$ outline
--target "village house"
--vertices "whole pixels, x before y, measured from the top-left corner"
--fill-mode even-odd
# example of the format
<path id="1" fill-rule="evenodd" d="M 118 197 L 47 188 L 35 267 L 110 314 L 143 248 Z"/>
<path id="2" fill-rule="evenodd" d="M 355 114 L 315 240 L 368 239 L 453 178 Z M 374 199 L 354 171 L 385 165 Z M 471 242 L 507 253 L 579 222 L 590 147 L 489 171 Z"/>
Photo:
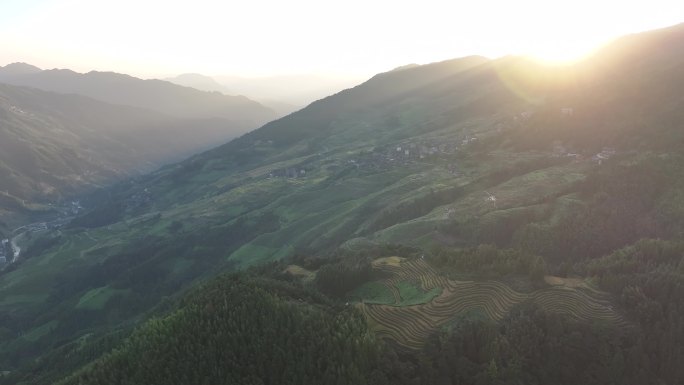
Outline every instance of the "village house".
<path id="1" fill-rule="evenodd" d="M 531 118 L 534 114 L 534 112 L 532 111 L 524 111 L 519 114 L 519 115 L 522 120 L 527 120 Z"/>
<path id="2" fill-rule="evenodd" d="M 3 265 L 7 263 L 7 255 L 13 251 L 11 250 L 10 249 L 10 244 L 9 239 L 3 239 L 0 243 L 0 265 Z"/>
<path id="3" fill-rule="evenodd" d="M 473 136 L 466 136 L 465 139 L 462 140 L 462 145 L 467 145 L 474 142 L 478 140 L 478 138 Z"/>
<path id="4" fill-rule="evenodd" d="M 298 175 L 296 168 L 287 168 L 285 172 L 286 173 L 286 177 L 291 178 L 296 178 Z"/>
<path id="5" fill-rule="evenodd" d="M 567 148 L 559 141 L 555 141 L 553 144 L 553 156 L 556 157 L 560 157 L 565 154 L 568 153 Z"/>
<path id="6" fill-rule="evenodd" d="M 592 160 L 596 161 L 599 165 L 605 160 L 609 159 L 616 154 L 616 150 L 614 148 L 610 147 L 604 147 L 601 152 L 597 154 L 592 157 Z"/>
<path id="7" fill-rule="evenodd" d="M 292 178 L 304 177 L 308 171 L 302 168 L 290 167 L 287 168 L 281 169 L 271 171 L 268 175 L 268 178 L 275 178 L 279 177 Z M 351 160 L 347 162 L 353 164 L 354 164 L 358 167 L 355 160 Z M 331 166 L 331 169 L 335 169 L 340 166 Z"/>

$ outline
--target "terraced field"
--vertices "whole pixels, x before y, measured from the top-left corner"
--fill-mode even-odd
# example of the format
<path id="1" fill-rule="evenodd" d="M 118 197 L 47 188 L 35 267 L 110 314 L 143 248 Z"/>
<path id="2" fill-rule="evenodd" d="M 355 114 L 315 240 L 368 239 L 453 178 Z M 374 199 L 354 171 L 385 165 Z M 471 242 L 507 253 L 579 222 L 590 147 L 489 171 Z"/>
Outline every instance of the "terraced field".
<path id="1" fill-rule="evenodd" d="M 316 272 L 308 270 L 298 265 L 291 264 L 287 266 L 283 272 L 288 274 L 296 278 L 300 279 L 304 282 L 309 282 L 313 280 L 316 276 Z"/>
<path id="2" fill-rule="evenodd" d="M 627 323 L 613 308 L 608 295 L 584 285 L 565 285 L 563 279 L 550 279 L 555 285 L 529 293 L 518 292 L 502 282 L 494 281 L 453 281 L 442 276 L 422 259 L 412 260 L 383 258 L 375 261 L 372 267 L 391 274 L 391 277 L 380 282 L 393 292 L 395 304 L 372 304 L 362 301 L 357 305 L 366 317 L 372 329 L 379 335 L 408 348 L 417 349 L 421 348 L 428 337 L 437 330 L 453 321 L 457 316 L 471 312 L 476 312 L 494 320 L 501 320 L 515 305 L 528 301 L 533 301 L 547 311 L 563 314 L 581 320 L 602 320 L 626 327 Z M 422 290 L 428 291 L 440 288 L 442 292 L 427 303 L 401 307 L 401 296 L 397 285 L 408 280 L 419 282 Z"/>

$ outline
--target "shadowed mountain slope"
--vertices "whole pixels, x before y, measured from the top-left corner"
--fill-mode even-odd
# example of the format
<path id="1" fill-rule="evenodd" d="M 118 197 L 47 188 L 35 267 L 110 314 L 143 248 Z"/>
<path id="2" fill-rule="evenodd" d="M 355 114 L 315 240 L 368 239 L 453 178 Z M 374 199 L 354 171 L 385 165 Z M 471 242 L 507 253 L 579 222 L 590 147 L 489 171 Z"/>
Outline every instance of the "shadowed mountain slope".
<path id="1" fill-rule="evenodd" d="M 1 209 L 4 213 L 37 209 L 32 203 L 58 202 L 65 198 L 109 184 L 128 176 L 149 172 L 166 163 L 178 160 L 231 139 L 234 135 L 235 123 L 222 118 L 181 119 L 138 108 L 109 104 L 78 95 L 65 95 L 28 88 L 0 84 L 0 193 L 4 197 Z"/>

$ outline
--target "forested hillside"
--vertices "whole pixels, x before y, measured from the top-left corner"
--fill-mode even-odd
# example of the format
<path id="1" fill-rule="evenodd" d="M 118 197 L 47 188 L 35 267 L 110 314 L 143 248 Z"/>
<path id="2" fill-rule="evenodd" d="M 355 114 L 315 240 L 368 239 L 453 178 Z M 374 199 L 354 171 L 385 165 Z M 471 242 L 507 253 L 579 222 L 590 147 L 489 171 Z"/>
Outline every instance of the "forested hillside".
<path id="1" fill-rule="evenodd" d="M 150 320 L 116 351 L 106 356 L 60 384 L 204 384 L 369 384 L 367 375 L 373 371 L 377 364 L 379 349 L 373 336 L 366 328 L 362 317 L 350 311 L 334 311 L 319 303 L 320 299 L 289 283 L 236 277 L 223 277 L 197 290 L 179 303 L 180 309 L 163 318 Z M 303 303 L 302 296 L 311 302 Z"/>

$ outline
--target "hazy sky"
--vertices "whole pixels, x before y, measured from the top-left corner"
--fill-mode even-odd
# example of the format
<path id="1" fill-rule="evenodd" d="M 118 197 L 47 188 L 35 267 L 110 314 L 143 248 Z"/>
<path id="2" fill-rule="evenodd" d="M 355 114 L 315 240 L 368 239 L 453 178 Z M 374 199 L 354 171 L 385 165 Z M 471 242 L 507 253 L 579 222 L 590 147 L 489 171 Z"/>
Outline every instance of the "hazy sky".
<path id="1" fill-rule="evenodd" d="M 409 63 L 425 63 L 474 54 L 497 57 L 507 54 L 530 54 L 553 59 L 573 58 L 619 35 L 672 25 L 684 21 L 684 6 L 672 0 L 628 1 L 579 0 L 571 1 L 543 1 L 521 0 L 512 1 L 362 0 L 223 0 L 0 0 L 0 65 L 18 61 L 29 62 L 44 68 L 71 68 L 79 71 L 112 70 L 144 77 L 164 76 L 186 72 L 256 76 L 310 72 L 358 76 L 367 76 Z"/>

